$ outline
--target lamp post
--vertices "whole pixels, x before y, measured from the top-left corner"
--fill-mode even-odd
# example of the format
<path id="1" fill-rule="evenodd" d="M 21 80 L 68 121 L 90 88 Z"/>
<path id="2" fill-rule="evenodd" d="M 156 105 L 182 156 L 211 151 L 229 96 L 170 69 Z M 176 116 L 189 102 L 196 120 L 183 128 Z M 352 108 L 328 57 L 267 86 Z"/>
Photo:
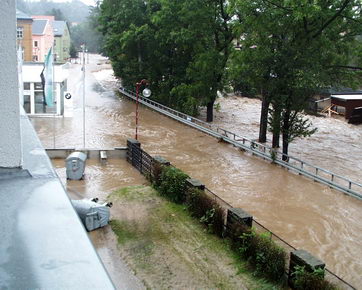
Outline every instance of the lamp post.
<path id="1" fill-rule="evenodd" d="M 135 139 L 138 140 L 138 120 L 139 112 L 138 108 L 139 104 L 139 90 L 142 85 L 147 85 L 147 80 L 144 79 L 137 83 L 136 84 L 136 124 Z M 151 94 L 151 90 L 147 88 L 145 88 L 142 93 L 144 97 L 149 98 Z"/>

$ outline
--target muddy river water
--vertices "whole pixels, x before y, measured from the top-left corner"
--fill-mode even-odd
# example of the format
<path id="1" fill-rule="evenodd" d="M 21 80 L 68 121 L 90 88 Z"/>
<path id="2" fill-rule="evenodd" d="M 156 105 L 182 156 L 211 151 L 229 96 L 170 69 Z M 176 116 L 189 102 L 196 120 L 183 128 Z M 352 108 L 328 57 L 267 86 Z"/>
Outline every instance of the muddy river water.
<path id="1" fill-rule="evenodd" d="M 362 288 L 362 201 L 333 190 L 325 186 L 289 172 L 238 150 L 230 145 L 220 143 L 215 139 L 141 106 L 140 117 L 139 138 L 143 148 L 152 155 L 162 155 L 191 176 L 200 180 L 221 197 L 236 207 L 240 207 L 251 213 L 255 219 L 283 238 L 295 247 L 306 249 L 326 262 L 328 268 L 358 288 Z M 86 148 L 109 148 L 126 145 L 126 138 L 134 138 L 135 114 L 135 104 L 127 100 L 118 98 L 113 91 L 115 84 L 110 67 L 98 56 L 91 56 L 86 76 Z M 313 148 L 308 151 L 308 140 L 300 141 L 299 145 L 292 147 L 293 155 L 299 154 L 313 163 L 349 177 L 357 182 L 361 182 L 362 162 L 357 161 L 362 155 L 361 143 L 362 137 L 362 128 L 350 128 L 351 132 L 347 131 L 343 120 L 332 120 L 333 132 L 329 132 L 329 119 L 315 119 L 320 128 L 319 135 L 312 137 L 324 155 L 318 155 Z M 72 94 L 72 103 L 67 104 L 66 118 L 32 118 L 33 124 L 45 148 L 53 148 L 53 125 L 56 129 L 55 148 L 82 147 L 82 89 L 80 65 L 72 64 L 68 87 Z M 144 182 L 135 170 L 122 163 L 103 165 L 92 164 L 86 179 L 88 189 L 69 186 L 71 196 L 75 198 L 89 197 L 100 191 L 105 195 L 120 186 L 130 185 Z M 259 105 L 257 100 L 246 99 L 242 101 L 232 98 L 221 102 L 221 110 L 216 116 L 216 121 L 223 125 L 232 124 L 233 131 L 252 138 L 256 136 Z M 64 175 L 64 170 L 59 162 L 57 171 Z M 244 110 L 234 111 L 237 106 Z M 335 138 L 331 138 L 335 131 Z"/>

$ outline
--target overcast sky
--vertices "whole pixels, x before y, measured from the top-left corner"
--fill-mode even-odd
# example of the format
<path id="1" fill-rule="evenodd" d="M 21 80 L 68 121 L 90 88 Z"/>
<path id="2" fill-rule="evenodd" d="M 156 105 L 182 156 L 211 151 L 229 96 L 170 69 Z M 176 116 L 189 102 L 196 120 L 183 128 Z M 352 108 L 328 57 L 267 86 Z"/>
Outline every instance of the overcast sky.
<path id="1" fill-rule="evenodd" d="M 79 0 L 82 2 L 86 4 L 87 5 L 93 5 L 94 7 L 96 0 Z M 51 0 L 48 2 L 71 2 L 71 0 Z M 30 0 L 30 3 L 31 2 L 37 2 L 40 0 Z M 26 0 L 28 1 L 29 1 L 29 0 Z"/>

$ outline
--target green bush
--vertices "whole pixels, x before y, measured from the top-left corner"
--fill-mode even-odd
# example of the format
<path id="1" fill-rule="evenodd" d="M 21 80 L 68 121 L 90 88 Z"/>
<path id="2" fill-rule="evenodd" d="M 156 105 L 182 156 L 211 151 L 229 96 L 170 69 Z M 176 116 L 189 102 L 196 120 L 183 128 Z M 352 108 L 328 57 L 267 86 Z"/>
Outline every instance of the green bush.
<path id="1" fill-rule="evenodd" d="M 157 190 L 163 195 L 167 197 L 172 201 L 176 203 L 181 203 L 185 201 L 186 184 L 186 180 L 189 176 L 175 167 L 168 166 L 170 167 L 164 167 L 159 177 L 158 186 L 156 185 Z"/>
<path id="2" fill-rule="evenodd" d="M 292 272 L 292 277 L 293 289 L 314 290 L 332 290 L 337 289 L 337 287 L 324 279 L 324 270 L 322 269 L 314 269 L 314 271 L 313 272 L 309 272 L 305 270 L 305 266 L 296 266 L 293 273 Z"/>
<path id="3" fill-rule="evenodd" d="M 155 187 L 159 187 L 161 182 L 161 180 L 160 180 L 162 172 L 165 167 L 162 164 L 155 162 L 152 165 L 152 172 L 149 177 L 149 179 L 151 182 Z"/>
<path id="4" fill-rule="evenodd" d="M 246 258 L 255 269 L 256 274 L 263 276 L 271 280 L 276 281 L 281 281 L 284 275 L 285 271 L 285 265 L 287 256 L 285 251 L 272 240 L 269 233 L 265 233 L 261 234 L 256 233 L 254 229 L 249 229 L 242 233 L 237 242 L 238 244 L 240 254 L 245 258 Z"/>
<path id="5" fill-rule="evenodd" d="M 188 191 L 186 203 L 189 210 L 194 217 L 198 218 L 200 222 L 206 225 L 209 231 L 216 234 L 221 237 L 223 232 L 225 213 L 224 209 L 215 201 L 210 197 L 203 191 L 196 189 L 192 189 Z"/>

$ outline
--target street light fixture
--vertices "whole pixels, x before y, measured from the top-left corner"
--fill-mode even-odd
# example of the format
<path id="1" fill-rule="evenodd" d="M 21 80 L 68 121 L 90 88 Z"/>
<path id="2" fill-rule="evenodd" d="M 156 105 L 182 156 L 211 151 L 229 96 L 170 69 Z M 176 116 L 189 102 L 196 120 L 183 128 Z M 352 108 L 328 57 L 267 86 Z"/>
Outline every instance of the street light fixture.
<path id="1" fill-rule="evenodd" d="M 138 140 L 138 122 L 139 112 L 138 108 L 139 104 L 139 90 L 142 85 L 146 85 L 145 86 L 148 84 L 147 80 L 144 79 L 137 83 L 136 84 L 136 126 L 135 139 Z M 147 98 L 151 96 L 151 90 L 147 88 L 145 88 L 142 93 L 143 96 Z"/>

